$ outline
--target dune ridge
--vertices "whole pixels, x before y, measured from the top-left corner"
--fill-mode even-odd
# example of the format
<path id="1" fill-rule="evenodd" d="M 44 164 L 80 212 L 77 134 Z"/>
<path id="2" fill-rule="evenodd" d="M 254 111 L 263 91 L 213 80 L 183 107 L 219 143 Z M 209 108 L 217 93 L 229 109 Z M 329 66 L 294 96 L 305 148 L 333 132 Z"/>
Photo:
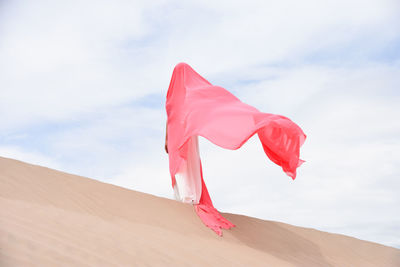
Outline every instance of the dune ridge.
<path id="1" fill-rule="evenodd" d="M 0 157 L 0 266 L 400 266 L 400 250 L 395 248 L 338 234 L 334 234 L 297 226 L 240 215 L 220 212 L 225 217 L 237 226 L 223 232 L 223 236 L 219 237 L 202 223 L 191 205 L 102 182 L 97 180 L 7 158 Z"/>

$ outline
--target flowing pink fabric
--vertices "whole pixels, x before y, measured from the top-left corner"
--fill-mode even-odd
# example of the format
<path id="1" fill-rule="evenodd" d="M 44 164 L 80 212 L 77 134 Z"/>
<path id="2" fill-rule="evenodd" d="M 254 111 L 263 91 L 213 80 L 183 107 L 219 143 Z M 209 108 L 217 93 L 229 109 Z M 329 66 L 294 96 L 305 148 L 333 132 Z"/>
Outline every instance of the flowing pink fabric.
<path id="1" fill-rule="evenodd" d="M 222 87 L 213 85 L 201 76 L 186 63 L 180 63 L 175 66 L 166 97 L 166 110 L 168 118 L 167 125 L 169 165 L 173 189 L 176 181 L 175 175 L 184 161 L 188 160 L 188 140 L 195 135 L 204 137 L 213 143 L 223 148 L 234 150 L 238 149 L 252 136 L 257 133 L 266 154 L 270 160 L 282 167 L 283 171 L 294 180 L 296 176 L 296 169 L 305 161 L 299 158 L 300 148 L 304 143 L 306 136 L 300 127 L 288 118 L 284 116 L 261 112 L 252 106 L 242 102 L 231 93 Z M 221 228 L 227 229 L 236 226 L 222 216 L 214 207 L 204 181 L 201 163 L 200 160 L 201 194 L 199 203 L 194 205 L 196 212 L 205 225 L 215 231 L 218 235 L 222 236 Z"/>

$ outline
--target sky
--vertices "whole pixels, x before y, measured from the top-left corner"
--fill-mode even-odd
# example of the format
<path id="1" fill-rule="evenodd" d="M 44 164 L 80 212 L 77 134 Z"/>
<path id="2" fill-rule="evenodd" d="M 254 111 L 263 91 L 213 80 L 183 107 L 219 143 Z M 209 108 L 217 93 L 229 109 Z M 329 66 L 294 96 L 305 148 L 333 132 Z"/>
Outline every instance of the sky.
<path id="1" fill-rule="evenodd" d="M 4 1 L 0 1 L 0 155 L 87 177 L 165 198 L 174 199 L 168 165 L 168 156 L 164 149 L 166 114 L 165 105 L 166 95 L 174 66 L 180 62 L 186 62 L 211 83 L 225 88 L 244 102 L 264 112 L 287 116 L 301 127 L 307 136 L 299 157 L 307 162 L 299 167 L 294 181 L 266 157 L 256 134 L 237 150 L 222 149 L 200 136 L 199 143 L 204 179 L 214 205 L 219 211 L 239 214 L 347 235 L 400 248 L 400 48 L 400 2 L 385 0 L 361 1 L 355 0 L 315 1 L 130 1 Z"/>

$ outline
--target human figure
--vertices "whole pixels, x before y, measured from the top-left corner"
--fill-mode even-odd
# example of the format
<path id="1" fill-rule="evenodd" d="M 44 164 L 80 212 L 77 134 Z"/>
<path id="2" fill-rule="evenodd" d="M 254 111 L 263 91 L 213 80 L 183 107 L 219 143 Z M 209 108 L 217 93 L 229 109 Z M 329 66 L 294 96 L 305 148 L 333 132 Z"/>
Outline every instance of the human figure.
<path id="1" fill-rule="evenodd" d="M 281 167 L 284 172 L 294 180 L 296 176 L 296 170 L 304 161 L 299 156 L 301 147 L 307 137 L 300 127 L 288 118 L 282 115 L 262 112 L 256 108 L 243 102 L 226 89 L 212 84 L 199 74 L 186 63 L 180 63 L 175 66 L 166 97 L 166 104 L 167 120 L 165 149 L 169 157 L 169 168 L 176 199 L 185 202 L 193 204 L 196 212 L 205 225 L 222 237 L 222 230 L 236 226 L 221 215 L 214 207 L 204 181 L 198 146 L 198 136 L 202 136 L 218 146 L 232 150 L 239 149 L 250 137 L 257 134 L 266 155 L 272 161 Z"/>

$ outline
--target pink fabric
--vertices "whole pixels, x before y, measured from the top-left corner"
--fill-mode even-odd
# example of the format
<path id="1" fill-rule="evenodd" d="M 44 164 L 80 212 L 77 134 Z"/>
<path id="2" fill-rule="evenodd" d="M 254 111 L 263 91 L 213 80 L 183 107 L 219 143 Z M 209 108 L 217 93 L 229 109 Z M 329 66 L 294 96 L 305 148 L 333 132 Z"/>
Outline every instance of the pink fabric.
<path id="1" fill-rule="evenodd" d="M 185 63 L 180 63 L 175 66 L 166 97 L 166 109 L 167 115 L 169 167 L 172 180 L 172 188 L 175 184 L 175 175 L 183 161 L 188 160 L 188 140 L 194 135 L 202 136 L 220 147 L 233 150 L 240 148 L 250 137 L 257 133 L 266 154 L 270 160 L 282 167 L 283 171 L 294 180 L 296 176 L 296 169 L 305 161 L 299 158 L 300 148 L 304 143 L 306 136 L 300 127 L 288 118 L 284 116 L 261 112 L 252 106 L 244 103 L 227 90 L 219 86 L 214 86 Z M 200 202 L 194 205 L 196 212 L 205 225 L 215 231 L 218 235 L 222 236 L 221 228 L 228 229 L 235 226 L 221 215 L 214 207 L 205 184 L 200 160 L 200 167 L 202 190 Z"/>

